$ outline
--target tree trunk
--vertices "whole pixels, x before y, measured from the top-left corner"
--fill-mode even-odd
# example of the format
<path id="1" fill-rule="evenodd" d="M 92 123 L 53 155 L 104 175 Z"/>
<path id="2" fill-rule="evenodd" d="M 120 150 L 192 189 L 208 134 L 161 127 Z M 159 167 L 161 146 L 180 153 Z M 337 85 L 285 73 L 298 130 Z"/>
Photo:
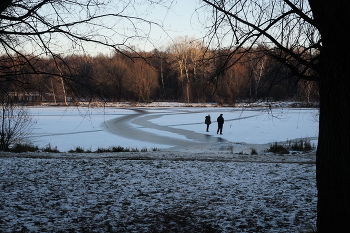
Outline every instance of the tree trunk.
<path id="1" fill-rule="evenodd" d="M 186 92 L 187 103 L 190 103 L 190 84 L 189 71 L 187 67 L 185 67 L 186 80 L 185 84 Z"/>
<path id="2" fill-rule="evenodd" d="M 309 0 L 310 5 L 313 13 L 315 25 L 318 29 L 322 38 L 322 44 L 320 61 L 319 65 L 320 81 L 320 105 L 319 138 L 317 152 L 317 168 L 316 166 L 317 177 L 318 201 L 317 232 L 350 232 L 350 108 L 350 50 L 348 44 L 348 33 L 350 18 L 350 2 L 346 0 L 330 1 L 332 0 Z"/>
<path id="3" fill-rule="evenodd" d="M 55 88 L 53 84 L 52 80 L 50 80 L 51 82 L 51 88 L 54 100 L 54 104 L 56 104 L 57 103 L 56 98 L 56 96 L 54 88 Z"/>
<path id="4" fill-rule="evenodd" d="M 61 76 L 60 79 L 62 87 L 64 102 L 64 103 L 67 107 L 68 105 L 67 100 L 67 96 L 65 87 L 64 80 Z"/>
<path id="5" fill-rule="evenodd" d="M 317 169 L 318 209 L 317 232 L 350 232 L 350 136 L 350 92 L 349 94 L 350 86 L 349 70 L 347 67 L 347 72 L 341 68 L 337 70 L 328 67 L 328 73 L 321 79 L 320 86 L 320 108 L 319 137 L 317 153 Z M 337 62 L 340 66 L 342 63 L 349 67 L 349 63 L 343 63 L 339 58 Z"/>
<path id="6" fill-rule="evenodd" d="M 313 10 L 317 10 L 314 15 L 322 36 L 322 45 L 320 65 L 320 106 L 319 139 L 317 153 L 317 169 L 318 209 L 317 228 L 317 232 L 350 232 L 350 76 L 350 61 L 349 57 L 350 52 L 346 35 L 349 28 L 349 3 L 346 1 L 322 1 L 322 3 L 318 2 Z"/>

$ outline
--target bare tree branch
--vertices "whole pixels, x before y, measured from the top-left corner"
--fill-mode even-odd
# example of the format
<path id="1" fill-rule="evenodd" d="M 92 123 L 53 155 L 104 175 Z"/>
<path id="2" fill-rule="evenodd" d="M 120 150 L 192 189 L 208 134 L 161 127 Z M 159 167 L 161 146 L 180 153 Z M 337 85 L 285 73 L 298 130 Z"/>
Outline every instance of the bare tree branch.
<path id="1" fill-rule="evenodd" d="M 292 70 L 294 74 L 303 79 L 312 80 L 317 80 L 317 76 L 312 77 L 305 75 L 301 72 L 296 72 L 298 69 L 293 68 L 294 64 L 290 63 L 291 59 L 301 65 L 309 69 L 318 70 L 317 60 L 305 60 L 303 55 L 295 52 L 300 50 L 294 50 L 289 43 L 290 42 L 283 37 L 291 36 L 295 37 L 296 43 L 302 39 L 306 39 L 307 38 L 302 38 L 298 31 L 300 27 L 299 25 L 308 24 L 315 29 L 314 24 L 312 19 L 294 4 L 286 0 L 286 4 L 290 9 L 283 10 L 280 6 L 275 6 L 276 3 L 272 1 L 269 5 L 264 6 L 258 1 L 251 1 L 251 9 L 257 8 L 256 10 L 249 12 L 245 8 L 246 1 L 227 1 L 229 2 L 203 0 L 204 3 L 212 7 L 217 12 L 213 14 L 214 20 L 214 24 L 212 28 L 225 27 L 225 21 L 227 21 L 228 26 L 231 30 L 233 37 L 236 42 L 236 47 L 244 47 L 245 45 L 250 43 L 251 48 L 261 40 L 268 40 L 271 44 L 291 57 L 288 59 L 279 59 L 279 61 L 284 61 L 283 63 Z M 310 47 L 306 47 L 302 52 L 308 51 L 309 53 L 318 48 L 320 41 L 316 42 L 310 41 Z M 269 7 L 271 12 L 264 21 L 263 14 Z M 281 33 L 278 36 L 276 29 L 282 26 Z M 273 16 L 273 12 L 278 10 L 280 10 L 279 15 Z M 271 56 L 277 58 L 275 54 L 273 54 L 274 50 L 272 50 Z M 236 48 L 233 53 L 238 51 Z M 252 19 L 256 17 L 256 21 Z M 293 20 L 295 23 L 291 24 Z M 246 26 L 245 29 L 242 25 Z M 221 14 L 223 16 L 217 16 Z M 280 38 L 280 43 L 278 38 Z"/>

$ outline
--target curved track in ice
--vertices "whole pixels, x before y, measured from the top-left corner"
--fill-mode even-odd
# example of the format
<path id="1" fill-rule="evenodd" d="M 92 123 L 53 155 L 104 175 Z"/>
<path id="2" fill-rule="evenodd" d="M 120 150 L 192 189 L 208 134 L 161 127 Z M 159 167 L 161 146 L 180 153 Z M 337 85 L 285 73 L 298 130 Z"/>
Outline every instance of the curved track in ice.
<path id="1" fill-rule="evenodd" d="M 134 140 L 164 145 L 185 147 L 186 148 L 190 146 L 203 145 L 211 145 L 223 143 L 248 144 L 236 141 L 240 139 L 236 136 L 229 136 L 229 138 L 235 141 L 228 141 L 227 135 L 224 137 L 215 134 L 216 129 L 211 129 L 214 133 L 208 133 L 189 130 L 191 125 L 198 124 L 203 124 L 203 131 L 205 126 L 202 122 L 188 123 L 180 120 L 178 124 L 174 121 L 174 117 L 169 119 L 169 124 L 164 120 L 166 115 L 174 115 L 173 111 L 162 110 L 158 112 L 135 108 L 133 114 L 129 114 L 121 117 L 105 121 L 104 126 L 107 131 L 122 137 Z M 258 116 L 255 112 L 244 116 L 233 117 L 225 119 L 225 122 L 230 122 L 238 120 L 242 120 Z M 187 113 L 191 114 L 196 113 L 203 113 L 207 114 L 208 110 L 201 112 L 201 110 L 188 112 L 187 111 L 175 113 L 181 118 L 186 117 Z M 313 141 L 318 138 L 312 137 L 304 137 Z M 160 120 L 155 120 L 160 117 Z M 292 140 L 299 140 L 296 138 Z M 268 145 L 268 143 L 264 143 L 263 144 Z M 163 122 L 159 124 L 158 122 Z"/>
<path id="2" fill-rule="evenodd" d="M 105 128 L 111 132 L 117 135 L 135 140 L 144 141 L 160 144 L 175 146 L 192 146 L 199 143 L 212 143 L 227 142 L 227 140 L 220 137 L 215 137 L 209 134 L 197 133 L 193 131 L 166 126 L 159 125 L 151 122 L 152 119 L 158 118 L 164 115 L 164 113 L 156 114 L 150 114 L 146 111 L 141 109 L 133 109 L 136 113 L 113 119 L 105 122 Z M 141 129 L 151 129 L 157 131 L 163 131 L 179 135 L 185 139 L 174 137 L 161 135 L 143 130 Z M 136 125 L 138 127 L 133 127 L 132 124 Z"/>

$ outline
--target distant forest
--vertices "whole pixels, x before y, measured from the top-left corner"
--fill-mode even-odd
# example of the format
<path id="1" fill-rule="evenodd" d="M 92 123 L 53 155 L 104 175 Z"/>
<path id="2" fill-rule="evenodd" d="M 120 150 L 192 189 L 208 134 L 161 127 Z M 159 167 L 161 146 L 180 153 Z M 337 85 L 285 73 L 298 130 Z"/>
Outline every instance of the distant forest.
<path id="1" fill-rule="evenodd" d="M 63 57 L 56 55 L 54 59 L 43 56 L 19 56 L 1 55 L 0 60 L 0 72 L 1 92 L 5 93 L 18 101 L 63 103 L 67 104 L 82 101 L 102 101 L 113 102 L 130 101 L 141 102 L 164 101 L 195 102 L 212 102 L 233 104 L 240 100 L 249 100 L 254 101 L 259 99 L 280 100 L 291 99 L 301 101 L 310 102 L 318 100 L 318 88 L 316 83 L 303 81 L 298 83 L 298 78 L 291 73 L 289 68 L 283 66 L 271 56 L 265 54 L 266 47 L 249 48 L 249 53 L 241 49 L 237 51 L 223 50 L 208 50 L 202 43 L 195 40 L 189 42 L 185 37 L 162 51 L 154 50 L 150 52 L 123 51 L 109 56 L 105 55 L 92 56 L 84 55 L 71 55 Z M 304 67 L 293 67 L 298 70 Z M 283 53 L 276 49 L 275 53 Z"/>

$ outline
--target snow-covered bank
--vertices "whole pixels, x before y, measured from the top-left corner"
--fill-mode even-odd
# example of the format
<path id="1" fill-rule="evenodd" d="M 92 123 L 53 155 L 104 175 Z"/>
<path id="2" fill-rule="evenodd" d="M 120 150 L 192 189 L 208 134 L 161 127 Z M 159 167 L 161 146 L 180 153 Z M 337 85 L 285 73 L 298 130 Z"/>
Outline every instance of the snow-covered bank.
<path id="1" fill-rule="evenodd" d="M 196 153 L 170 150 L 154 152 L 94 154 L 23 154 L 1 157 L 0 176 L 0 228 L 2 232 L 89 232 L 170 232 L 253 232 L 304 232 L 315 226 L 316 216 L 315 153 L 288 155 L 284 156 L 268 154 L 258 155 L 233 154 L 228 150 L 221 149 Z"/>
<path id="2" fill-rule="evenodd" d="M 77 106 L 84 107 L 182 107 L 180 108 L 187 107 L 208 107 L 212 108 L 215 107 L 238 108 L 288 108 L 315 107 L 315 108 L 319 106 L 319 103 L 315 102 L 305 103 L 307 102 L 287 101 L 289 102 L 283 101 L 257 101 L 253 102 L 247 101 L 238 102 L 234 105 L 213 103 L 194 103 L 172 102 L 168 102 L 156 101 L 154 102 L 79 102 Z M 41 106 L 54 106 L 49 103 L 45 103 Z"/>

